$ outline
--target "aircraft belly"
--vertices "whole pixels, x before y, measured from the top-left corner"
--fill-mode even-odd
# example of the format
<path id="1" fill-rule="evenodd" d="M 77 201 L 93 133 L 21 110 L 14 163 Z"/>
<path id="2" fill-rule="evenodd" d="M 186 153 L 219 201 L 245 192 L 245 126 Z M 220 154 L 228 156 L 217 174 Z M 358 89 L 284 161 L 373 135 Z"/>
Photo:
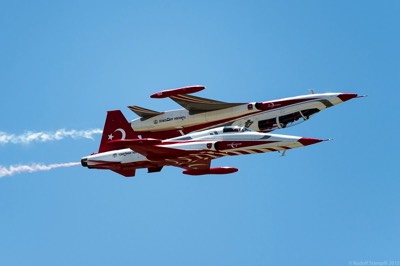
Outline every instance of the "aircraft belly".
<path id="1" fill-rule="evenodd" d="M 301 111 L 316 109 L 319 111 L 326 109 L 330 103 L 324 103 L 320 101 L 314 101 L 310 102 L 296 104 L 293 105 L 262 112 L 258 114 L 247 117 L 243 119 L 234 121 L 232 125 L 244 126 L 256 131 L 262 130 L 264 129 L 259 128 L 259 121 L 265 121 L 271 119 L 276 119 L 277 117 L 281 117 L 287 115 L 298 113 Z M 277 128 L 271 128 L 272 130 Z"/>

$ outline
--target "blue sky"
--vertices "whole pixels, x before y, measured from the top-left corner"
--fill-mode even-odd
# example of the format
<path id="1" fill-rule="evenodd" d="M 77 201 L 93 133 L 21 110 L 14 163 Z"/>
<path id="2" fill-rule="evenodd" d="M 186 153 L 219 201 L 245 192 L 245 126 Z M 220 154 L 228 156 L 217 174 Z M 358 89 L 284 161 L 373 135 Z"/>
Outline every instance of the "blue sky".
<path id="1" fill-rule="evenodd" d="M 182 169 L 170 168 L 151 175 L 142 170 L 133 179 L 126 179 L 112 172 L 89 170 L 78 166 L 0 178 L 0 258 L 2 265 L 354 265 L 361 262 L 400 262 L 400 231 L 398 150 L 400 65 L 399 1 L 117 1 L 1 1 L 0 6 L 0 84 L 1 91 L 0 131 L 20 135 L 27 131 L 54 131 L 62 128 L 79 130 L 102 128 L 107 110 L 121 109 L 129 120 L 137 117 L 125 107 L 136 104 L 156 111 L 179 108 L 170 100 L 149 99 L 149 95 L 159 90 L 195 84 L 203 84 L 208 88 L 197 95 L 227 101 L 261 101 L 304 94 L 311 88 L 318 92 L 356 92 L 370 97 L 350 101 L 320 113 L 308 122 L 278 133 L 335 140 L 287 152 L 284 158 L 275 153 L 225 158 L 216 161 L 212 164 L 239 167 L 239 172 L 231 175 L 193 177 L 180 174 Z M 24 145 L 6 144 L 0 146 L 0 165 L 74 162 L 98 149 L 99 135 L 94 140 L 74 139 Z"/>

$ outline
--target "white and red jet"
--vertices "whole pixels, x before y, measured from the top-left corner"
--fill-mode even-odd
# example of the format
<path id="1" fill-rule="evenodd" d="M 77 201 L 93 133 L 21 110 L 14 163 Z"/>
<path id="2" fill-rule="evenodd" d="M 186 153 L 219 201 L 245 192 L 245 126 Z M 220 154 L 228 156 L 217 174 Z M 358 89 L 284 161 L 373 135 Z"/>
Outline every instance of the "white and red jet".
<path id="1" fill-rule="evenodd" d="M 265 102 L 231 103 L 224 102 L 188 95 L 205 89 L 204 86 L 197 85 L 170 90 L 161 91 L 150 96 L 153 98 L 164 98 L 169 97 L 184 108 L 183 109 L 159 112 L 136 106 L 127 107 L 141 117 L 131 121 L 131 126 L 140 137 L 147 138 L 167 139 L 187 134 L 196 131 L 200 131 L 221 126 L 237 126 L 249 128 L 255 131 L 262 132 L 268 132 L 278 129 L 287 127 L 307 120 L 313 115 L 325 109 L 359 96 L 353 93 L 331 93 L 311 94 L 274 100 Z"/>
<path id="2" fill-rule="evenodd" d="M 149 173 L 158 172 L 165 166 L 175 166 L 185 169 L 182 173 L 192 175 L 217 174 L 229 174 L 239 170 L 233 167 L 221 167 L 211 168 L 211 160 L 226 156 L 282 151 L 314 144 L 323 140 L 317 139 L 256 132 L 245 127 L 233 126 L 228 126 L 210 129 L 164 140 L 149 138 L 139 138 L 135 131 L 131 128 L 121 111 L 117 110 L 108 112 L 99 149 L 99 153 L 81 158 L 81 166 L 97 169 L 108 169 L 125 176 L 134 176 L 137 168 L 147 168 Z"/>

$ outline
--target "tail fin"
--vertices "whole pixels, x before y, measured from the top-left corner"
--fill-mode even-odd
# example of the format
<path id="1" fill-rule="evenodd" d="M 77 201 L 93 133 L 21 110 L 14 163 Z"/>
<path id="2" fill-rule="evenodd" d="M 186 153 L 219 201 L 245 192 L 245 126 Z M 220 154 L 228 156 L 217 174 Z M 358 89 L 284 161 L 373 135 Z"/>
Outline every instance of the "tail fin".
<path id="1" fill-rule="evenodd" d="M 108 141 L 122 139 L 137 139 L 138 135 L 134 131 L 120 110 L 115 110 L 111 111 L 108 111 L 104 127 L 101 141 L 99 149 L 99 153 L 109 151 L 116 148 L 108 144 Z"/>

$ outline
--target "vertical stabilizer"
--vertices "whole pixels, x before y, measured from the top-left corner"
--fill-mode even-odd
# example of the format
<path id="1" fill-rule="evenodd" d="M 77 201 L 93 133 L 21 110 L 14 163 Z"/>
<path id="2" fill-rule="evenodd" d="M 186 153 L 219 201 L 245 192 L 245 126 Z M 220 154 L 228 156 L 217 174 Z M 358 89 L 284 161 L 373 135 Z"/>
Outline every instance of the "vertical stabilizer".
<path id="1" fill-rule="evenodd" d="M 107 143 L 112 140 L 125 139 L 137 139 L 138 137 L 136 133 L 135 133 L 126 119 L 120 110 L 114 110 L 112 111 L 108 111 L 104 127 L 101 141 L 99 149 L 99 153 L 108 151 L 116 149 Z"/>

